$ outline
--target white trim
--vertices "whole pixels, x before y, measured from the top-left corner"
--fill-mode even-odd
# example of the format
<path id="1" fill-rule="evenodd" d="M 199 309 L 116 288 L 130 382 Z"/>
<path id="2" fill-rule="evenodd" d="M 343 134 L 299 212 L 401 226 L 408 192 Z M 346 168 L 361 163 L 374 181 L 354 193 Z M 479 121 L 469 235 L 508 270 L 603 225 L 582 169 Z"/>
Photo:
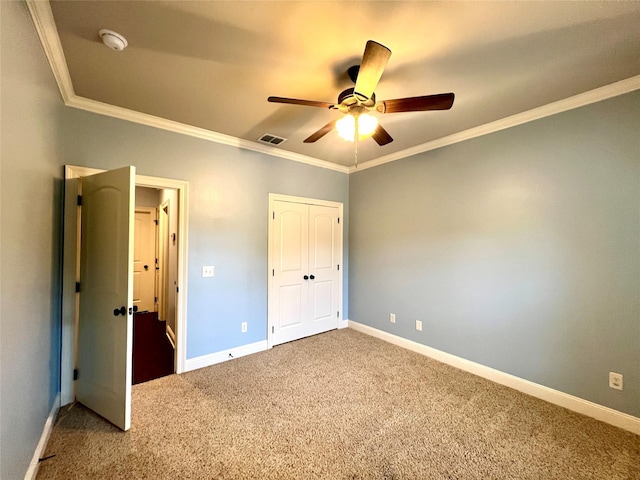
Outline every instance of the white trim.
<path id="1" fill-rule="evenodd" d="M 48 441 L 54 426 L 57 414 L 60 408 L 60 393 L 58 393 L 55 398 L 50 412 L 43 429 L 40 439 L 36 448 L 28 469 L 25 475 L 25 480 L 35 480 L 38 472 L 39 465 L 39 461 L 42 457 L 46 449 Z"/>
<path id="2" fill-rule="evenodd" d="M 57 30 L 49 1 L 27 0 L 26 3 L 41 43 L 60 91 L 65 104 L 75 95 L 68 68 Z"/>
<path id="3" fill-rule="evenodd" d="M 444 147 L 526 123 L 604 100 L 640 89 L 640 75 L 629 78 L 539 107 L 492 122 L 456 133 L 419 145 L 365 162 L 356 167 L 351 167 L 348 173 L 352 173 L 395 161 L 432 150 Z"/>
<path id="4" fill-rule="evenodd" d="M 272 213 L 274 210 L 274 202 L 279 201 L 302 204 L 332 207 L 338 208 L 338 216 L 341 220 L 340 227 L 339 243 L 338 247 L 339 253 L 338 264 L 343 267 L 339 277 L 338 297 L 339 315 L 337 319 L 337 324 L 338 328 L 342 328 L 344 306 L 343 302 L 344 266 L 343 260 L 344 256 L 344 204 L 340 202 L 279 194 L 269 193 L 268 210 L 267 214 L 268 228 L 268 254 L 267 283 L 268 287 L 267 298 L 268 303 L 267 332 L 267 340 L 268 348 L 272 348 L 273 344 L 272 333 L 272 327 L 275 323 L 273 320 L 274 315 L 271 308 L 271 299 L 273 288 L 273 276 L 271 273 L 274 268 L 272 247 L 274 234 L 273 229 Z"/>
<path id="5" fill-rule="evenodd" d="M 278 149 L 273 147 L 205 129 L 147 114 L 73 95 L 65 102 L 67 106 L 152 127 L 217 143 L 257 152 L 322 168 L 333 170 L 344 173 L 348 173 L 348 167 L 293 152 Z"/>
<path id="6" fill-rule="evenodd" d="M 615 410 L 515 376 L 456 356 L 409 340 L 360 323 L 349 320 L 349 327 L 355 330 L 418 353 L 454 367 L 551 403 L 640 435 L 640 418 Z"/>
<path id="7" fill-rule="evenodd" d="M 348 328 L 350 320 L 346 319 L 340 319 L 338 322 L 338 329 Z"/>
<path id="8" fill-rule="evenodd" d="M 233 348 L 210 354 L 205 355 L 186 360 L 184 373 L 186 372 L 202 368 L 244 356 L 267 350 L 267 340 L 261 341 Z"/>

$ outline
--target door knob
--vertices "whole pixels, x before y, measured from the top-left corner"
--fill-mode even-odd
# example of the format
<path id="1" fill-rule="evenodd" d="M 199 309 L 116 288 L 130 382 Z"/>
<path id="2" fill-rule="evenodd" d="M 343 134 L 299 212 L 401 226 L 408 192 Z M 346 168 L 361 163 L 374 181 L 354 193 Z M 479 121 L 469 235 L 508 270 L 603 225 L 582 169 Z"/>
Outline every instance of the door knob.
<path id="1" fill-rule="evenodd" d="M 144 265 L 144 270 L 147 271 L 148 271 L 149 267 L 148 265 Z"/>
<path id="2" fill-rule="evenodd" d="M 309 276 L 308 275 L 304 275 L 303 279 L 306 280 L 310 279 L 309 278 Z"/>
<path id="3" fill-rule="evenodd" d="M 310 275 L 310 279 L 313 280 L 315 279 L 315 277 L 312 273 L 312 275 Z"/>
<path id="4" fill-rule="evenodd" d="M 127 312 L 127 310 L 124 305 L 122 307 L 114 309 L 113 314 L 114 312 L 114 316 L 122 315 L 125 316 Z"/>

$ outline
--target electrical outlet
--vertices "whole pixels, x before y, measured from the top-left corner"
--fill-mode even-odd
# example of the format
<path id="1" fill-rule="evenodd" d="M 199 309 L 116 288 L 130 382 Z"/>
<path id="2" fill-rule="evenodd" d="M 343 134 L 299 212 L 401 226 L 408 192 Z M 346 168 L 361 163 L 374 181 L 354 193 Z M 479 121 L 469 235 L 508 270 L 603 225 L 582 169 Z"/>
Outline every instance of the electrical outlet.
<path id="1" fill-rule="evenodd" d="M 418 320 L 416 320 L 416 330 L 421 331 L 422 331 L 422 321 Z"/>
<path id="2" fill-rule="evenodd" d="M 613 389 L 622 390 L 623 390 L 623 375 L 618 373 L 613 372 L 609 372 L 609 387 Z"/>
<path id="3" fill-rule="evenodd" d="M 205 278 L 214 277 L 214 266 L 203 266 L 202 269 L 202 277 Z"/>
<path id="4" fill-rule="evenodd" d="M 242 333 L 246 333 L 247 331 L 247 322 L 242 322 L 241 327 L 241 331 Z"/>
<path id="5" fill-rule="evenodd" d="M 391 313 L 390 314 L 390 322 L 392 323 L 396 323 L 396 318 L 395 314 Z"/>

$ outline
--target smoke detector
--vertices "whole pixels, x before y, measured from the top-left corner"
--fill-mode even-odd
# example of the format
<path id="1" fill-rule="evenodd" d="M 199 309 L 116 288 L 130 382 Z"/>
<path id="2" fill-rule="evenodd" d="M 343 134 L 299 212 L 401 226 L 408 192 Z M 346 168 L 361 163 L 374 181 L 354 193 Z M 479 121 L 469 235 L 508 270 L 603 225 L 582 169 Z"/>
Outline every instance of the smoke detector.
<path id="1" fill-rule="evenodd" d="M 111 30 L 105 29 L 100 29 L 99 34 L 102 39 L 104 45 L 113 50 L 120 51 L 127 47 L 128 43 L 125 37 L 118 33 Z"/>

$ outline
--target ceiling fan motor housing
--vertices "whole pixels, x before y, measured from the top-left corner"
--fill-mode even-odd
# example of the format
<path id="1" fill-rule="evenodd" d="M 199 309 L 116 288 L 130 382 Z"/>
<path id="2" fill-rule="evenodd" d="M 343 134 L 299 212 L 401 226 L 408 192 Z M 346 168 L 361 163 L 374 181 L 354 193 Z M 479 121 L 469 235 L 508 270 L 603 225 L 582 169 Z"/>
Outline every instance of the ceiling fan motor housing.
<path id="1" fill-rule="evenodd" d="M 354 94 L 354 88 L 349 88 L 339 93 L 338 99 L 337 108 L 344 107 L 347 109 L 353 106 L 358 105 L 369 108 L 373 107 L 375 104 L 375 93 L 372 94 L 371 98 L 365 101 L 360 101 Z"/>

